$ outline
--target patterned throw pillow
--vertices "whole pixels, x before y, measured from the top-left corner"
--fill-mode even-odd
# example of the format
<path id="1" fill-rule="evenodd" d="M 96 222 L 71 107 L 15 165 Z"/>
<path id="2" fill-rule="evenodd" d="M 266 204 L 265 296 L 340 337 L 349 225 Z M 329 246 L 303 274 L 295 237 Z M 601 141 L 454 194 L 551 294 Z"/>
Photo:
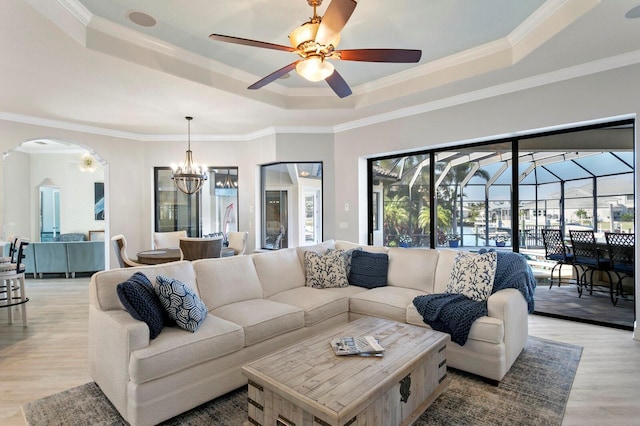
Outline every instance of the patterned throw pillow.
<path id="1" fill-rule="evenodd" d="M 361 247 L 357 247 L 346 250 L 339 250 L 342 251 L 344 256 L 346 268 L 345 267 L 346 277 L 348 278 L 350 274 L 352 258 L 352 255 L 354 251 L 361 251 L 364 249 Z M 327 252 L 335 251 L 336 249 L 329 248 Z"/>
<path id="2" fill-rule="evenodd" d="M 450 276 L 449 282 L 446 289 L 447 293 L 461 294 L 475 301 L 484 301 L 488 299 L 492 292 L 497 263 L 497 252 L 490 252 L 482 254 L 475 254 L 467 252 L 459 252 L 456 256 Z"/>
<path id="3" fill-rule="evenodd" d="M 208 311 L 203 301 L 185 284 L 175 279 L 162 276 L 156 276 L 157 285 L 156 290 L 162 304 L 170 317 L 175 320 L 177 325 L 181 328 L 188 331 L 195 332 L 206 317 Z"/>
<path id="4" fill-rule="evenodd" d="M 150 338 L 153 339 L 159 335 L 165 324 L 167 324 L 169 319 L 149 279 L 141 272 L 137 272 L 126 281 L 117 285 L 117 293 L 121 302 L 129 314 L 137 320 L 145 322 L 148 326 L 150 331 Z"/>
<path id="5" fill-rule="evenodd" d="M 351 269 L 349 277 L 349 284 L 370 289 L 387 285 L 387 279 L 389 262 L 387 253 L 373 253 L 362 250 L 363 251 L 354 251 L 352 254 Z"/>
<path id="6" fill-rule="evenodd" d="M 349 285 L 346 274 L 346 264 L 344 251 L 339 250 L 329 252 L 323 256 L 312 251 L 306 251 L 304 255 L 306 275 L 306 286 L 319 289 L 326 288 L 346 287 Z"/>

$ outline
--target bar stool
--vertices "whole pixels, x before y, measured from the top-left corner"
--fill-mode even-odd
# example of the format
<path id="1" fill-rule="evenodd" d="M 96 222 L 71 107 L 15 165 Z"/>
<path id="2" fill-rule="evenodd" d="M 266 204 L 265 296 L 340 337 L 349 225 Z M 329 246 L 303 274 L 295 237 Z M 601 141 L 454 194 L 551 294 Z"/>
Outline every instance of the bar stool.
<path id="1" fill-rule="evenodd" d="M 17 247 L 15 259 L 16 263 L 6 262 L 0 263 L 0 292 L 4 297 L 0 298 L 0 308 L 8 308 L 8 320 L 9 324 L 13 324 L 13 307 L 20 306 L 23 327 L 28 327 L 26 305 L 29 300 L 26 296 L 25 279 L 25 265 L 21 262 L 25 256 L 23 250 L 29 243 L 28 241 L 20 240 Z"/>

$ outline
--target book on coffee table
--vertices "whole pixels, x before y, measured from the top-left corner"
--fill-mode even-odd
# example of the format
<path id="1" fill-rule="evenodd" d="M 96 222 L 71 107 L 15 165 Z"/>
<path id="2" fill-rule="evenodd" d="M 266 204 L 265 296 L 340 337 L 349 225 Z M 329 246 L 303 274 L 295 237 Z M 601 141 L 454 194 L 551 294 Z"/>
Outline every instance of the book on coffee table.
<path id="1" fill-rule="evenodd" d="M 343 356 L 349 355 L 372 356 L 382 356 L 384 352 L 384 349 L 376 338 L 372 336 L 361 336 L 357 337 L 347 336 L 345 337 L 337 338 L 330 341 L 331 346 L 336 355 Z"/>

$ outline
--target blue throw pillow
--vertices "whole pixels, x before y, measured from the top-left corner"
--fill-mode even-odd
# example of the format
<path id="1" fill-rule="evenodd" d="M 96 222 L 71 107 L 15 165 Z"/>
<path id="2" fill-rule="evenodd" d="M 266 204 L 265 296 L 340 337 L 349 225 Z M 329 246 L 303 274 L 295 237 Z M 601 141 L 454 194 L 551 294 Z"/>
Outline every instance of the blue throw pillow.
<path id="1" fill-rule="evenodd" d="M 181 328 L 188 331 L 195 332 L 206 317 L 208 310 L 204 303 L 195 293 L 192 289 L 183 283 L 175 279 L 162 276 L 156 276 L 157 285 L 156 291 L 163 306 L 171 319 L 175 320 L 176 324 Z"/>
<path id="2" fill-rule="evenodd" d="M 357 250 L 352 252 L 351 267 L 349 278 L 349 284 L 370 289 L 387 285 L 387 277 L 389 261 L 387 253 L 372 253 L 365 251 L 359 251 Z"/>
<path id="3" fill-rule="evenodd" d="M 137 320 L 145 322 L 148 326 L 150 331 L 150 338 L 153 339 L 158 336 L 166 323 L 168 316 L 161 303 L 152 285 L 147 277 L 142 272 L 136 272 L 132 277 L 117 286 L 117 293 L 121 302 L 129 314 Z"/>

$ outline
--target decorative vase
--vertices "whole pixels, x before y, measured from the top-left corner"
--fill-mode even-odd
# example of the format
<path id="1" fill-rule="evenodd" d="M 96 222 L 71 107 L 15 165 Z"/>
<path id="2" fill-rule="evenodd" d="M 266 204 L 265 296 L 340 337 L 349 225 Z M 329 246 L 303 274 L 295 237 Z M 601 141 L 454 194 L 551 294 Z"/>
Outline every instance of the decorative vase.
<path id="1" fill-rule="evenodd" d="M 496 243 L 496 247 L 505 247 L 506 243 L 505 242 L 501 242 L 499 241 L 497 242 Z"/>
<path id="2" fill-rule="evenodd" d="M 400 241 L 399 246 L 405 248 L 409 247 L 409 243 L 405 242 L 401 242 Z"/>
<path id="3" fill-rule="evenodd" d="M 458 240 L 450 240 L 449 243 L 449 247 L 455 248 L 458 247 Z"/>

